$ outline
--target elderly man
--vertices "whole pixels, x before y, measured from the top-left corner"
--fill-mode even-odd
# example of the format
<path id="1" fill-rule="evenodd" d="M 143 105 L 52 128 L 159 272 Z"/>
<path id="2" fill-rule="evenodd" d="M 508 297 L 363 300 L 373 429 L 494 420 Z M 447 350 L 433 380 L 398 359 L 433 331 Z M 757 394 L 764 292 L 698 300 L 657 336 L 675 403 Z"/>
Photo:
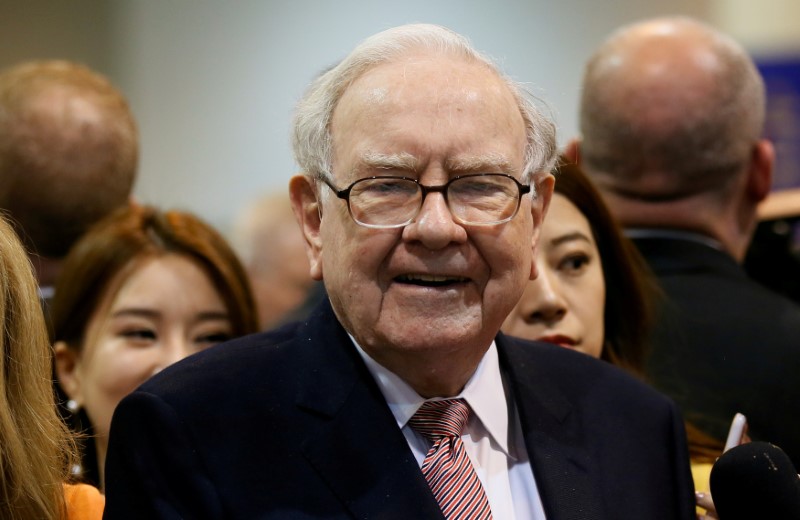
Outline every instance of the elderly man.
<path id="1" fill-rule="evenodd" d="M 415 25 L 388 30 L 367 40 L 334 68 L 316 80 L 299 105 L 294 128 L 295 154 L 305 173 L 290 182 L 291 199 L 305 238 L 313 277 L 324 281 L 329 297 L 307 321 L 222 346 L 161 372 L 117 407 L 107 460 L 107 518 L 295 518 L 446 519 L 693 518 L 693 500 L 682 421 L 671 402 L 610 366 L 560 347 L 512 340 L 497 333 L 535 269 L 532 255 L 553 187 L 554 128 L 507 78 L 457 34 L 437 26 Z"/>
<path id="2" fill-rule="evenodd" d="M 648 374 L 657 387 L 675 399 L 688 420 L 723 443 L 735 412 L 743 412 L 749 420 L 752 438 L 777 443 L 800 465 L 800 386 L 795 382 L 800 368 L 800 307 L 749 279 L 740 266 L 756 225 L 756 207 L 770 189 L 774 151 L 771 143 L 762 138 L 765 110 L 764 83 L 748 54 L 737 43 L 712 28 L 687 18 L 665 18 L 645 21 L 620 29 L 598 49 L 586 67 L 581 110 L 582 140 L 571 147 L 660 280 L 666 297 L 655 335 Z"/>

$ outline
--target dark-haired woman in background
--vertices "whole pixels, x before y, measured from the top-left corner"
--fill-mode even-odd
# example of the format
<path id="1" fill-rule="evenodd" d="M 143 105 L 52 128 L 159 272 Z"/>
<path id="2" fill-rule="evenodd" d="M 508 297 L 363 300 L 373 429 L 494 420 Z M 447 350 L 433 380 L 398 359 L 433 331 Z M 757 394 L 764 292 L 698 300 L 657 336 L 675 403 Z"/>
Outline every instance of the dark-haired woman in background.
<path id="1" fill-rule="evenodd" d="M 643 379 L 649 332 L 653 322 L 654 304 L 660 296 L 646 265 L 633 244 L 625 237 L 596 189 L 578 166 L 562 159 L 557 172 L 554 193 L 542 228 L 536 256 L 538 279 L 529 282 L 520 301 L 504 323 L 503 332 L 519 337 L 555 343 L 608 361 Z M 707 489 L 710 467 L 723 450 L 721 445 L 687 422 L 686 426 L 693 471 L 697 488 Z"/>
<path id="2" fill-rule="evenodd" d="M 191 214 L 177 211 L 162 212 L 147 206 L 133 206 L 113 214 L 88 232 L 70 251 L 57 283 L 52 307 L 58 383 L 68 397 L 67 408 L 81 422 L 77 427 L 89 433 L 83 449 L 82 474 L 85 479 L 102 487 L 104 462 L 112 413 L 119 401 L 153 374 L 184 357 L 230 338 L 257 331 L 257 316 L 249 282 L 241 265 L 226 241 L 212 228 Z"/>

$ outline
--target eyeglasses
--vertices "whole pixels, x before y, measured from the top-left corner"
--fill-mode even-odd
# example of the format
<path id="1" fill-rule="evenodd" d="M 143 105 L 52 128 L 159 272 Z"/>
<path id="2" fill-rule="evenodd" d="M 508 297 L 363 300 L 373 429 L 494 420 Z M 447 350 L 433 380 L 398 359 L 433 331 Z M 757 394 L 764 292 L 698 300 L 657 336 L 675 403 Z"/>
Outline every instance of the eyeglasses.
<path id="1" fill-rule="evenodd" d="M 370 228 L 396 228 L 406 226 L 417 217 L 428 193 L 437 192 L 442 193 L 454 219 L 462 224 L 480 226 L 498 225 L 510 221 L 518 212 L 522 196 L 531 191 L 531 186 L 523 184 L 509 174 L 481 173 L 454 177 L 445 184 L 438 186 L 424 186 L 414 178 L 389 176 L 361 178 L 340 191 L 328 178 L 322 179 L 339 198 L 347 201 L 350 215 L 357 224 Z"/>

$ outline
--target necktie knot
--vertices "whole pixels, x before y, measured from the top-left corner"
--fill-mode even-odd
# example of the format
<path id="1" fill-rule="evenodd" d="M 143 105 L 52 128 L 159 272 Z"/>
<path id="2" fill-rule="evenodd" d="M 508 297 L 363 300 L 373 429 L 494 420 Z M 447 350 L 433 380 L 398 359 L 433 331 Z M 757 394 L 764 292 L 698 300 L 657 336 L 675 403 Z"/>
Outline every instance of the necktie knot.
<path id="1" fill-rule="evenodd" d="M 434 443 L 442 437 L 460 437 L 469 417 L 469 408 L 462 398 L 437 401 L 426 401 L 409 421 L 410 427 Z"/>

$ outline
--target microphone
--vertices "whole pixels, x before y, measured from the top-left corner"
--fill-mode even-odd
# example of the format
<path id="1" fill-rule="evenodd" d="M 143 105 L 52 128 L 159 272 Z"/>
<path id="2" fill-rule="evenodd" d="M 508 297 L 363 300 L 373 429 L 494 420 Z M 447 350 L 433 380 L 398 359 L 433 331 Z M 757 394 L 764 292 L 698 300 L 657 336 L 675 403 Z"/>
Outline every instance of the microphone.
<path id="1" fill-rule="evenodd" d="M 778 446 L 765 442 L 751 442 L 734 447 L 723 454 L 714 464 L 710 476 L 710 488 L 714 504 L 720 520 L 730 520 L 767 518 L 784 519 L 800 519 L 800 477 L 788 456 Z"/>

